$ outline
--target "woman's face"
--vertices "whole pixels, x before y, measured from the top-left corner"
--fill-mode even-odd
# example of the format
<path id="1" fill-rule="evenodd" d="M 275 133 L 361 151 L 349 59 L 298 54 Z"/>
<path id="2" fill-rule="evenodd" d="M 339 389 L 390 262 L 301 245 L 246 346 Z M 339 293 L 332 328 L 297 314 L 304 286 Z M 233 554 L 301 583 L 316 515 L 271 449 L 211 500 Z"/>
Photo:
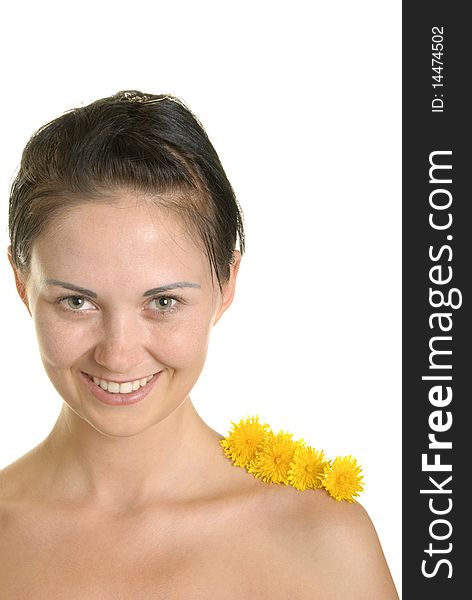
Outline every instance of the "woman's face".
<path id="1" fill-rule="evenodd" d="M 231 269 L 231 279 L 221 293 L 216 283 L 213 287 L 207 257 L 191 240 L 178 220 L 150 203 L 137 201 L 134 196 L 125 195 L 113 202 L 90 202 L 80 205 L 53 221 L 33 245 L 30 271 L 26 284 L 26 302 L 35 324 L 42 361 L 52 383 L 70 408 L 99 431 L 115 435 L 130 435 L 162 420 L 175 410 L 188 396 L 203 369 L 211 329 L 232 300 L 239 261 Z M 94 385 L 89 376 L 125 385 L 119 392 L 130 389 L 124 382 L 135 383 L 157 373 L 149 393 L 139 402 L 121 406 L 108 405 L 99 400 L 91 390 Z"/>

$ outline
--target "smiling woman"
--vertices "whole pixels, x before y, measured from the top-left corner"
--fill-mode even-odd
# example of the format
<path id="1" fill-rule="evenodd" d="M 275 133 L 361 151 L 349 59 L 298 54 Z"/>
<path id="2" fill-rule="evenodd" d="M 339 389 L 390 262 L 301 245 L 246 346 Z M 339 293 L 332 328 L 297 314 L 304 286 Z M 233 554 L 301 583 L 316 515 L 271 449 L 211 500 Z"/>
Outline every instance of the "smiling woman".
<path id="1" fill-rule="evenodd" d="M 25 299 L 34 318 L 42 359 L 51 381 L 69 406 L 94 426 L 111 435 L 128 435 L 138 433 L 131 427 L 146 428 L 166 418 L 185 400 L 203 368 L 210 330 L 231 300 L 236 271 L 232 265 L 233 276 L 224 285 L 222 294 L 211 282 L 211 272 L 204 253 L 186 235 L 178 218 L 162 214 L 160 209 L 139 196 L 123 190 L 114 201 L 94 202 L 75 207 L 60 217 L 61 225 L 52 234 L 39 236 L 32 247 Z M 148 399 L 138 416 L 122 411 L 110 415 L 102 410 L 101 403 L 127 405 Z M 87 401 L 84 384 L 100 403 Z M 126 388 L 138 381 L 147 384 L 134 391 Z M 159 398 L 158 402 L 151 403 L 151 393 Z M 24 285 L 19 274 L 18 286 Z M 145 412 L 148 419 L 141 420 Z"/>
<path id="2" fill-rule="evenodd" d="M 334 487 L 317 485 L 303 491 L 288 485 L 272 485 L 255 471 L 234 468 L 235 437 L 224 438 L 201 420 L 189 396 L 204 367 L 211 331 L 231 304 L 245 244 L 242 212 L 216 153 L 197 118 L 174 96 L 125 91 L 64 114 L 37 131 L 27 144 L 10 196 L 10 245 L 8 253 L 20 298 L 33 318 L 42 361 L 49 378 L 64 402 L 56 422 L 46 440 L 0 472 L 0 584 L 5 598 L 155 598 L 392 599 L 397 597 L 373 524 L 357 502 L 336 502 L 326 491 L 340 488 L 341 473 Z M 253 424 L 244 441 L 244 452 L 259 433 L 266 444 L 268 431 Z M 310 466 L 296 481 L 309 481 Z M 285 450 L 293 453 L 287 439 L 280 438 Z M 305 460 L 311 460 L 309 449 L 303 448 Z M 311 479 L 321 482 L 327 471 Z M 281 450 L 274 461 L 283 462 Z"/>

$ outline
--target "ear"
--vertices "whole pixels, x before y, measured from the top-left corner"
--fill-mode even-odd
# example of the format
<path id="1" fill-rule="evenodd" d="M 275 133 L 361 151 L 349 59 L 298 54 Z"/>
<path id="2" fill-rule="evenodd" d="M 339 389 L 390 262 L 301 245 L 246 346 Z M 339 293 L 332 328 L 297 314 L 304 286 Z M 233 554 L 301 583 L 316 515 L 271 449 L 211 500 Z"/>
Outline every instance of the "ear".
<path id="1" fill-rule="evenodd" d="M 26 289 L 26 284 L 23 276 L 19 271 L 14 262 L 12 256 L 11 246 L 9 246 L 7 251 L 8 259 L 12 268 L 14 274 L 17 291 L 22 301 L 25 305 L 28 311 L 31 315 Z"/>
<path id="2" fill-rule="evenodd" d="M 213 325 L 217 323 L 222 315 L 231 304 L 234 298 L 237 275 L 238 274 L 241 260 L 241 254 L 237 249 L 233 253 L 233 260 L 230 265 L 230 275 L 229 279 L 222 287 L 221 303 L 214 320 Z"/>

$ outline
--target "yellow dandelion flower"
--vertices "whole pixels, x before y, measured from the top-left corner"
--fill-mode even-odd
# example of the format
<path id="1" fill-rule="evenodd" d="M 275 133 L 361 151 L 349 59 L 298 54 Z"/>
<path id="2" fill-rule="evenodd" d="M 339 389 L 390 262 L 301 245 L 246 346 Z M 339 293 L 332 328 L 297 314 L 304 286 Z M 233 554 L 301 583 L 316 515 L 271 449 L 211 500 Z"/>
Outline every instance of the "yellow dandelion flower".
<path id="1" fill-rule="evenodd" d="M 324 452 L 306 445 L 303 439 L 293 441 L 291 433 L 281 431 L 275 435 L 268 424 L 259 422 L 259 416 L 244 418 L 238 423 L 231 422 L 233 430 L 219 442 L 224 451 L 225 456 L 231 459 L 235 465 L 246 468 L 248 472 L 268 483 L 283 484 L 289 485 L 299 490 L 314 489 L 324 487 L 331 496 L 339 501 L 344 500 L 350 502 L 363 491 L 363 475 L 353 456 L 337 457 L 333 463 L 325 457 Z"/>
<path id="2" fill-rule="evenodd" d="M 361 467 L 357 466 L 356 459 L 350 455 L 345 457 L 336 457 L 332 465 L 325 469 L 325 477 L 323 480 L 323 485 L 329 494 L 337 500 L 345 500 L 349 502 L 354 502 L 354 497 L 360 495 L 358 494 L 363 491 Z"/>
<path id="3" fill-rule="evenodd" d="M 281 432 L 275 434 L 271 431 L 265 434 L 262 448 L 255 456 L 248 469 L 249 472 L 266 482 L 271 483 L 278 483 L 289 484 L 288 473 L 295 449 L 303 440 L 296 442 L 292 440 L 292 434 Z"/>
<path id="4" fill-rule="evenodd" d="M 259 416 L 243 419 L 237 424 L 231 421 L 233 428 L 227 437 L 222 439 L 219 443 L 223 447 L 225 455 L 233 461 L 235 465 L 242 467 L 248 467 L 256 454 L 262 447 L 265 435 L 269 429 L 269 425 L 259 423 Z"/>
<path id="5" fill-rule="evenodd" d="M 289 484 L 299 490 L 314 489 L 322 487 L 325 474 L 325 468 L 329 466 L 329 462 L 325 457 L 323 451 L 318 451 L 312 447 L 301 445 L 295 449 L 293 460 L 288 471 L 288 478 Z"/>

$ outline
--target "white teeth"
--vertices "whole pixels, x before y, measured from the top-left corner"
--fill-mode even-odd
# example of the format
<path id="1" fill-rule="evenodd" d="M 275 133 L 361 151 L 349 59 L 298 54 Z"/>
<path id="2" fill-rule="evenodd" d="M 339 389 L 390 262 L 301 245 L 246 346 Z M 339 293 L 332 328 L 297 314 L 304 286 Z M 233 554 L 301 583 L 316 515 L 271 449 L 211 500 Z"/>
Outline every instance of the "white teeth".
<path id="1" fill-rule="evenodd" d="M 120 384 L 119 387 L 119 393 L 123 394 L 126 393 L 130 393 L 132 390 L 132 382 L 125 382 L 127 383 Z"/>
<path id="2" fill-rule="evenodd" d="M 119 383 L 111 381 L 104 380 L 96 377 L 88 376 L 93 380 L 95 384 L 102 388 L 102 389 L 111 393 L 117 393 L 126 394 L 132 391 L 137 391 L 141 387 L 145 386 L 153 377 L 153 375 L 148 376 L 148 377 L 138 380 L 123 383 Z"/>

